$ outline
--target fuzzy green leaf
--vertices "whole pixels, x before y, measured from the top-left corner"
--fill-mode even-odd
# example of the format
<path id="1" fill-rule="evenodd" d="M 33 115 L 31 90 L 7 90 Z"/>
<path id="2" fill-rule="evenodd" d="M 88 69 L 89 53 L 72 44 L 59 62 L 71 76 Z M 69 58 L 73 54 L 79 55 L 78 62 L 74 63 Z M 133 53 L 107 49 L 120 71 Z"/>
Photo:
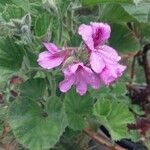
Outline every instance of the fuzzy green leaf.
<path id="1" fill-rule="evenodd" d="M 26 97 L 33 99 L 41 99 L 43 96 L 46 88 L 46 84 L 44 79 L 40 78 L 32 79 L 32 78 L 28 80 L 20 85 L 20 90 L 21 96 Z"/>
<path id="2" fill-rule="evenodd" d="M 2 15 L 5 20 L 8 21 L 11 19 L 13 19 L 22 18 L 26 13 L 22 8 L 14 5 L 7 5 L 5 8 L 5 9 Z"/>
<path id="3" fill-rule="evenodd" d="M 90 115 L 92 111 L 92 100 L 89 94 L 87 93 L 86 95 L 82 96 L 78 95 L 74 90 L 71 90 L 66 94 L 65 99 L 64 105 L 66 114 L 69 124 L 69 125 L 72 129 L 77 130 L 83 129 L 86 125 L 86 122 L 89 115 L 90 117 Z"/>
<path id="4" fill-rule="evenodd" d="M 127 98 L 127 96 L 125 96 L 126 88 L 124 82 L 120 81 L 118 81 L 112 84 L 111 85 L 110 87 L 100 86 L 102 87 L 96 90 L 93 90 L 91 87 L 89 90 L 90 94 L 93 98 L 100 99 L 115 99 L 119 100 L 123 101 L 121 100 L 126 100 Z"/>
<path id="5" fill-rule="evenodd" d="M 100 20 L 104 21 L 108 22 L 107 21 L 113 22 L 117 23 L 116 22 L 120 23 L 121 22 L 128 22 L 135 21 L 137 20 L 126 11 L 125 10 L 120 4 L 104 4 L 100 6 Z"/>
<path id="6" fill-rule="evenodd" d="M 22 8 L 26 11 L 29 11 L 30 9 L 30 4 L 29 0 L 17 1 L 19 0 L 12 0 L 12 3 L 16 5 L 16 6 L 20 6 Z"/>
<path id="7" fill-rule="evenodd" d="M 125 9 L 125 11 L 129 14 L 134 17 L 137 21 L 141 22 L 149 22 L 150 20 L 148 21 L 148 17 L 150 12 L 150 2 L 146 2 L 148 3 L 141 3 L 137 5 L 125 4 L 121 6 Z"/>
<path id="8" fill-rule="evenodd" d="M 23 59 L 24 54 L 23 47 L 21 46 L 17 46 L 19 45 L 15 44 L 15 41 L 9 38 L 5 38 L 7 39 L 0 39 L 0 69 L 2 69 L 10 71 L 14 71 L 14 72 L 19 70 L 21 67 Z"/>
<path id="9" fill-rule="evenodd" d="M 87 6 L 88 4 L 88 6 L 95 5 L 102 3 L 133 3 L 133 0 L 81 0 L 82 4 Z"/>
<path id="10" fill-rule="evenodd" d="M 113 24 L 112 26 L 112 30 L 111 37 L 109 41 L 110 45 L 114 48 L 121 52 L 126 51 L 135 51 L 139 50 L 140 46 L 139 41 L 135 35 L 130 31 L 126 25 L 118 24 Z"/>
<path id="11" fill-rule="evenodd" d="M 129 110 L 127 106 L 123 103 L 118 103 L 117 101 L 103 100 L 98 100 L 95 104 L 94 106 L 93 113 L 96 117 L 100 124 L 104 125 L 107 128 L 110 133 L 113 140 L 115 140 L 115 141 L 128 136 L 128 132 L 127 125 L 129 123 L 133 123 L 134 119 L 133 115 Z"/>
<path id="12" fill-rule="evenodd" d="M 144 44 L 145 43 L 149 43 L 150 39 L 150 23 L 140 23 L 139 26 L 140 36 Z"/>
<path id="13" fill-rule="evenodd" d="M 9 118 L 8 116 L 10 126 L 13 131 L 15 136 L 19 143 L 32 150 L 43 150 L 51 148 L 55 147 L 54 146 L 58 141 L 60 137 L 64 131 L 67 124 L 66 125 L 66 120 L 63 112 L 62 105 L 60 101 L 57 97 L 54 97 L 50 99 L 47 109 L 44 112 L 42 109 L 37 103 L 28 99 L 21 99 L 17 100 L 10 106 L 9 111 Z"/>
<path id="14" fill-rule="evenodd" d="M 1 0 L 0 2 L 3 6 L 4 5 L 11 3 L 11 0 Z"/>
<path id="15" fill-rule="evenodd" d="M 42 36 L 47 33 L 48 29 L 50 25 L 50 21 L 52 21 L 52 16 L 47 12 L 46 12 L 41 15 L 42 16 L 37 17 L 35 24 L 35 32 L 36 36 Z"/>

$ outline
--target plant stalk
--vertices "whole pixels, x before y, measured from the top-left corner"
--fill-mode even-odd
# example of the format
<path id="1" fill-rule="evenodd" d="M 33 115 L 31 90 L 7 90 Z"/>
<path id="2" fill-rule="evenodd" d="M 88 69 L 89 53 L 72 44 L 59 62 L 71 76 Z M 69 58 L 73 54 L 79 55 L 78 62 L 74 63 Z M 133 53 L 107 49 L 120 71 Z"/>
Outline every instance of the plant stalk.
<path id="1" fill-rule="evenodd" d="M 116 144 L 114 144 L 103 136 L 94 132 L 89 128 L 85 128 L 84 130 L 83 128 L 84 133 L 86 134 L 98 143 L 110 149 L 111 150 L 128 150 L 124 148 L 123 148 L 120 146 Z"/>

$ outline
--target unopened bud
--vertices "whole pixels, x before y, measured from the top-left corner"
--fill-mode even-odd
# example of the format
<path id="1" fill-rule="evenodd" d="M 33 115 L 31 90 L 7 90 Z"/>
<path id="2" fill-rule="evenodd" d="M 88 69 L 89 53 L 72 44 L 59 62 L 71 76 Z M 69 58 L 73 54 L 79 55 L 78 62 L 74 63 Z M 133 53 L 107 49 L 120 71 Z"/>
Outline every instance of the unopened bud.
<path id="1" fill-rule="evenodd" d="M 10 94 L 14 97 L 17 97 L 18 95 L 18 93 L 16 91 L 12 90 L 10 90 Z"/>
<path id="2" fill-rule="evenodd" d="M 11 77 L 9 83 L 10 84 L 18 84 L 23 82 L 23 79 L 20 77 L 16 75 L 15 75 Z"/>
<path id="3" fill-rule="evenodd" d="M 54 0 L 43 0 L 43 5 L 46 10 L 51 11 L 51 10 L 58 14 L 58 9 L 56 3 L 56 1 Z"/>
<path id="4" fill-rule="evenodd" d="M 31 27 L 31 16 L 32 15 L 29 14 L 25 15 L 22 19 L 22 24 L 24 25 L 28 25 L 26 26 Z"/>
<path id="5" fill-rule="evenodd" d="M 23 25 L 21 28 L 22 33 L 28 33 L 30 30 L 28 26 L 27 25 Z"/>

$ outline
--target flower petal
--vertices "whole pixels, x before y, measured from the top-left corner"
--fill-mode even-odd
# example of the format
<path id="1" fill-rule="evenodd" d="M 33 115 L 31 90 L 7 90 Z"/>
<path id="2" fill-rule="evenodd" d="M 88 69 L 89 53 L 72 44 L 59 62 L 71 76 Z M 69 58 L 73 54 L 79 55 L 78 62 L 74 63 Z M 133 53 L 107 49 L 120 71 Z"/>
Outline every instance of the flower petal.
<path id="1" fill-rule="evenodd" d="M 121 58 L 118 54 L 116 50 L 109 46 L 105 45 L 101 46 L 100 46 L 98 50 L 101 55 L 107 64 L 108 63 L 114 63 L 118 62 Z"/>
<path id="2" fill-rule="evenodd" d="M 53 54 L 60 51 L 55 44 L 51 43 L 43 43 L 47 50 L 52 54 Z"/>
<path id="3" fill-rule="evenodd" d="M 67 92 L 71 87 L 74 83 L 75 81 L 75 77 L 76 76 L 72 75 L 69 77 L 65 77 L 65 79 L 59 83 L 59 85 L 60 91 L 65 92 Z"/>
<path id="4" fill-rule="evenodd" d="M 100 79 L 97 74 L 93 73 L 92 75 L 88 75 L 85 77 L 88 84 L 89 84 L 93 87 L 91 88 L 98 89 L 100 86 Z"/>
<path id="5" fill-rule="evenodd" d="M 79 36 L 80 34 L 85 44 L 88 48 L 88 49 L 93 50 L 94 50 L 94 42 L 92 36 L 92 29 L 90 25 L 87 25 L 83 24 L 79 26 L 79 31 L 78 29 Z"/>
<path id="6" fill-rule="evenodd" d="M 64 56 L 59 57 L 61 56 L 56 56 L 55 54 L 55 56 L 48 51 L 46 51 L 39 54 L 39 56 L 38 60 L 37 60 L 39 65 L 44 68 L 47 69 L 51 69 L 58 66 L 63 62 L 64 58 Z"/>
<path id="7" fill-rule="evenodd" d="M 75 73 L 79 67 L 79 66 L 83 67 L 84 66 L 83 63 L 76 63 L 70 66 L 70 71 L 73 73 Z"/>
<path id="8" fill-rule="evenodd" d="M 95 71 L 93 72 L 99 73 L 103 70 L 105 66 L 105 62 L 104 61 L 100 55 L 99 52 L 92 52 L 90 56 L 90 60 L 91 68 Z"/>
<path id="9" fill-rule="evenodd" d="M 82 73 L 84 76 L 84 78 L 88 84 L 92 86 L 94 89 L 98 89 L 100 85 L 100 80 L 99 76 L 95 73 L 89 68 L 83 65 L 84 73 Z"/>
<path id="10" fill-rule="evenodd" d="M 118 64 L 117 67 L 117 75 L 120 77 L 122 75 L 126 68 L 126 66 Z"/>
<path id="11" fill-rule="evenodd" d="M 76 92 L 80 94 L 80 95 L 84 95 L 86 93 L 87 89 L 87 83 L 82 79 L 83 80 L 79 80 L 76 84 Z"/>
<path id="12" fill-rule="evenodd" d="M 105 85 L 108 85 L 122 75 L 122 74 L 126 67 L 122 65 L 118 64 L 114 65 L 107 65 L 100 75 L 101 80 L 103 81 Z"/>
<path id="13" fill-rule="evenodd" d="M 109 25 L 105 23 L 91 22 L 90 25 L 91 25 L 93 34 L 91 35 L 93 35 L 94 45 L 95 47 L 99 45 L 100 44 L 102 44 L 110 37 L 111 29 Z"/>

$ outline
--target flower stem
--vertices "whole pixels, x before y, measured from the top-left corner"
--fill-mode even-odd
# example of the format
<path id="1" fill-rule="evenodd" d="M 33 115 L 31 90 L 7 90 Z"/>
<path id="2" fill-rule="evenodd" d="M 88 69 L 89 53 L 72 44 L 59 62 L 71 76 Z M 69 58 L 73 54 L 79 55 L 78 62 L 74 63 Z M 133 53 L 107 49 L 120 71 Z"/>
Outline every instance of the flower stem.
<path id="1" fill-rule="evenodd" d="M 123 148 L 120 146 L 116 144 L 113 144 L 110 140 L 106 139 L 107 138 L 99 134 L 94 132 L 89 128 L 86 128 L 83 130 L 85 134 L 86 134 L 98 143 L 110 149 L 111 150 L 126 150 L 128 149 Z"/>
<path id="2" fill-rule="evenodd" d="M 53 78 L 53 74 L 50 72 L 45 72 L 46 76 L 50 86 L 49 88 L 51 92 L 51 96 L 55 96 L 56 94 L 56 84 L 54 79 Z"/>
<path id="3" fill-rule="evenodd" d="M 62 38 L 62 37 L 63 24 L 62 21 L 63 23 L 62 16 L 60 11 L 59 9 L 59 13 L 58 11 L 59 15 L 58 20 L 59 24 L 58 37 L 58 44 L 61 44 Z"/>

